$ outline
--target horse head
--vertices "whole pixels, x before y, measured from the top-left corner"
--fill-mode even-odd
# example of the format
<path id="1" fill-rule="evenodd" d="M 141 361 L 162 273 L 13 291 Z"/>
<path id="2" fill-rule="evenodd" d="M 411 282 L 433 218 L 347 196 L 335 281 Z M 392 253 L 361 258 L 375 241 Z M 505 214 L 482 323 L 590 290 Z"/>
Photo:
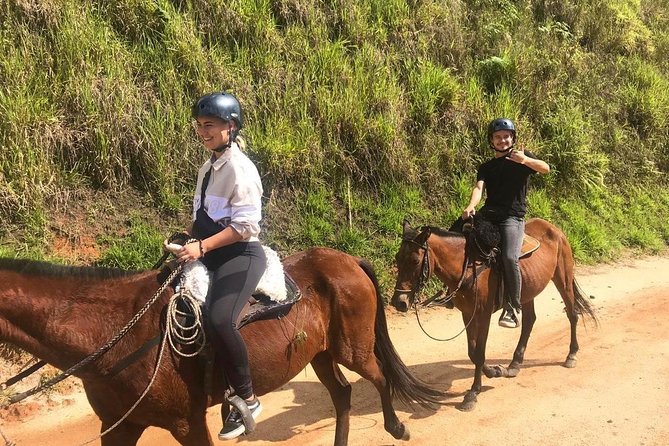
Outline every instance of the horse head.
<path id="1" fill-rule="evenodd" d="M 390 302 L 393 307 L 402 312 L 406 312 L 411 306 L 415 304 L 416 298 L 422 287 L 429 277 L 431 269 L 429 254 L 428 240 L 432 230 L 428 227 L 423 227 L 419 230 L 412 228 L 408 222 L 404 219 L 403 226 L 402 242 L 398 252 L 395 257 L 398 274 L 394 293 Z"/>

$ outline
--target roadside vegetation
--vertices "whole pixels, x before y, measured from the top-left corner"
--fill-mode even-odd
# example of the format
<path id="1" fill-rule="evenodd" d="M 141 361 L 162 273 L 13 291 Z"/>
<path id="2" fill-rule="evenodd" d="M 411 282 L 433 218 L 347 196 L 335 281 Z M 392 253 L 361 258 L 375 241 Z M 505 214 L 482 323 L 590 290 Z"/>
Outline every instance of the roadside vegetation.
<path id="1" fill-rule="evenodd" d="M 237 95 L 244 106 L 249 155 L 257 162 L 266 190 L 264 240 L 284 255 L 319 244 L 369 258 L 375 264 L 386 289 L 394 283 L 393 261 L 404 217 L 414 224 L 449 226 L 467 203 L 477 165 L 491 155 L 485 140 L 485 125 L 496 116 L 508 116 L 517 122 L 521 142 L 553 167 L 549 176 L 533 176 L 529 215 L 548 219 L 566 231 L 579 263 L 608 261 L 628 249 L 657 254 L 669 242 L 669 65 L 669 0 L 466 0 L 89 0 L 2 0 L 0 12 L 0 255 L 146 269 L 159 257 L 162 238 L 187 224 L 197 168 L 206 157 L 191 128 L 189 110 L 196 96 L 212 90 L 227 90 Z"/>

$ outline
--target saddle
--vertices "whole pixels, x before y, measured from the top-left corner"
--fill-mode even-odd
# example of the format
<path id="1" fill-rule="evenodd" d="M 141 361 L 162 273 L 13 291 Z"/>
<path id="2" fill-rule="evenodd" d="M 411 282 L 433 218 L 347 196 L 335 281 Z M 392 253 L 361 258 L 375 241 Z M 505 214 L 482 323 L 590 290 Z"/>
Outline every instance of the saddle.
<path id="1" fill-rule="evenodd" d="M 496 262 L 496 258 L 499 252 L 499 246 L 501 242 L 501 237 L 496 226 L 489 221 L 475 216 L 473 223 L 469 222 L 465 222 L 460 219 L 450 228 L 454 230 L 460 229 L 467 239 L 466 248 L 469 259 L 469 266 L 472 266 L 474 270 L 473 275 L 476 276 L 488 268 L 498 272 L 498 277 L 497 294 L 495 300 L 495 312 L 504 305 L 504 282 L 502 279 L 503 274 L 501 262 Z M 519 260 L 530 257 L 541 245 L 537 239 L 527 234 L 524 234 Z"/>
<path id="2" fill-rule="evenodd" d="M 239 328 L 256 320 L 282 316 L 288 312 L 294 303 L 300 300 L 302 296 L 298 286 L 288 274 L 284 271 L 278 254 L 269 247 L 263 246 L 267 260 L 267 267 L 259 283 L 244 309 L 239 322 Z M 171 284 L 176 293 L 186 289 L 200 304 L 206 313 L 206 299 L 210 286 L 210 274 L 206 267 L 199 260 L 185 265 L 182 272 Z M 166 268 L 173 270 L 177 265 L 176 260 L 166 263 Z"/>
<path id="3" fill-rule="evenodd" d="M 302 295 L 297 285 L 287 273 L 284 273 L 284 277 L 286 292 L 286 298 L 281 301 L 273 300 L 269 295 L 262 293 L 256 293 L 252 295 L 241 319 L 239 325 L 240 328 L 245 325 L 260 319 L 266 319 L 285 316 L 295 303 L 301 299 Z"/>
<path id="4" fill-rule="evenodd" d="M 540 247 L 540 242 L 535 238 L 527 234 L 524 234 L 524 237 L 519 258 L 524 258 L 528 257 Z"/>
<path id="5" fill-rule="evenodd" d="M 498 230 L 493 224 L 486 220 L 482 219 L 476 219 L 474 223 L 463 223 L 460 227 L 460 231 L 467 237 L 468 251 L 470 255 L 470 261 L 474 262 L 478 265 L 484 263 L 489 264 L 494 263 L 494 260 L 499 251 L 498 247 L 502 241 Z M 525 233 L 522 244 L 519 258 L 524 258 L 528 257 L 540 247 L 540 242 L 535 238 Z M 452 228 L 456 227 L 455 223 Z"/>

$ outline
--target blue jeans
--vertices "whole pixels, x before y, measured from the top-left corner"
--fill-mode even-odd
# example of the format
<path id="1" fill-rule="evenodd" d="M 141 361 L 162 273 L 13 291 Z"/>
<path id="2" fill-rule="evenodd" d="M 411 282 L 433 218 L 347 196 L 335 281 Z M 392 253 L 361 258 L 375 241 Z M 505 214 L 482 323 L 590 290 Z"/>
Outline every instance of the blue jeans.
<path id="1" fill-rule="evenodd" d="M 519 260 L 524 234 L 525 220 L 514 216 L 510 216 L 496 224 L 500 231 L 501 239 L 501 260 L 503 265 L 504 273 L 505 307 L 510 306 L 517 310 L 521 310 L 521 289 L 522 281 L 519 264 Z"/>

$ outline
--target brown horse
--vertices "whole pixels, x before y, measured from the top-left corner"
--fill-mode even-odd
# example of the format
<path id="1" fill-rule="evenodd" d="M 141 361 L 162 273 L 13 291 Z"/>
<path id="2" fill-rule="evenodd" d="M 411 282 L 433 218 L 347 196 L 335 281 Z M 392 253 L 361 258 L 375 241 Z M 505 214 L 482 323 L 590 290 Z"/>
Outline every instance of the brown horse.
<path id="1" fill-rule="evenodd" d="M 475 364 L 475 374 L 472 387 L 465 396 L 461 409 L 466 411 L 474 409 L 477 396 L 481 389 L 482 371 L 489 378 L 504 376 L 513 377 L 517 375 L 524 358 L 526 346 L 536 319 L 534 299 L 552 280 L 563 299 L 571 329 L 571 338 L 569 350 L 564 366 L 570 369 L 576 365 L 576 354 L 579 349 L 576 332 L 579 315 L 587 315 L 596 323 L 595 313 L 578 286 L 574 277 L 574 262 L 571 248 L 565 235 L 555 226 L 544 220 L 535 218 L 526 223 L 526 233 L 537 239 L 541 244 L 538 250 L 520 260 L 522 279 L 522 325 L 520 337 L 511 362 L 507 369 L 501 366 L 489 366 L 485 364 L 485 351 L 492 312 L 496 310 L 495 301 L 499 274 L 488 269 L 480 272 L 474 282 L 471 271 L 469 277 L 463 276 L 466 239 L 463 234 L 426 226 L 420 230 L 412 229 L 405 220 L 403 230 L 403 240 L 396 257 L 398 272 L 396 287 L 391 303 L 397 310 L 405 312 L 416 303 L 417 291 L 433 273 L 451 290 L 456 290 L 462 278 L 466 277 L 452 302 L 461 312 L 466 327 L 469 359 Z"/>
<path id="2" fill-rule="evenodd" d="M 374 272 L 366 261 L 331 249 L 314 248 L 291 256 L 284 261 L 284 268 L 298 285 L 303 295 L 284 318 L 260 320 L 243 327 L 241 331 L 248 348 L 255 390 L 260 396 L 282 386 L 310 363 L 329 393 L 336 411 L 335 445 L 346 445 L 348 441 L 351 387 L 337 364 L 345 366 L 373 383 L 381 397 L 385 428 L 395 439 L 408 439 L 408 432 L 397 417 L 392 405 L 393 395 L 406 402 L 414 401 L 424 406 L 435 404 L 442 395 L 414 377 L 397 354 L 389 338 L 382 300 Z M 61 369 L 67 369 L 95 351 L 117 333 L 159 288 L 156 271 L 134 272 L 85 267 L 66 267 L 40 262 L 0 259 L 0 341 L 11 343 Z M 180 444 L 192 446 L 213 445 L 205 419 L 207 406 L 222 402 L 225 389 L 221 382 L 214 382 L 212 396 L 205 393 L 203 361 L 166 354 L 148 394 L 120 425 L 102 438 L 102 446 L 134 446 L 148 425 L 168 429 Z M 145 348 L 159 332 L 166 305 L 172 292 L 169 288 L 121 341 L 105 354 L 76 374 L 82 380 L 89 402 L 102 423 L 102 432 L 116 423 L 137 400 L 150 381 L 158 356 L 158 347 Z"/>

